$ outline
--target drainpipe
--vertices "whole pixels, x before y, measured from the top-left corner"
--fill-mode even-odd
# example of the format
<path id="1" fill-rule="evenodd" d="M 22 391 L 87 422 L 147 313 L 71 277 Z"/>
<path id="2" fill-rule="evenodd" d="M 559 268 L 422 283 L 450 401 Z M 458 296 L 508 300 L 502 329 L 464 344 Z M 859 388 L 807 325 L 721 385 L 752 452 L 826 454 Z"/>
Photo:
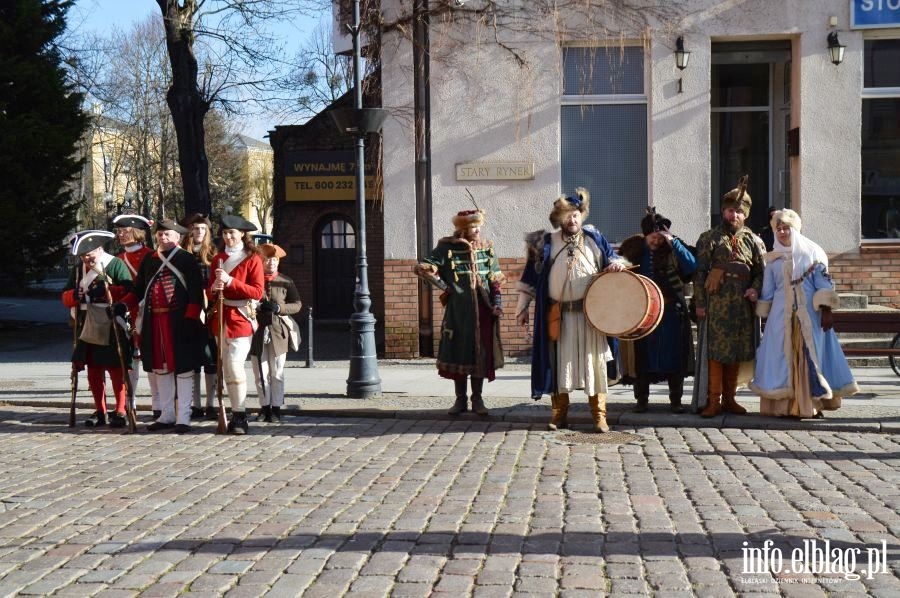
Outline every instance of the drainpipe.
<path id="1" fill-rule="evenodd" d="M 429 17 L 427 0 L 414 0 L 413 9 L 414 108 L 415 134 L 415 177 L 417 262 L 421 262 L 429 253 L 432 247 L 432 208 L 430 146 L 430 116 Z M 433 357 L 433 324 L 432 287 L 422 279 L 418 282 L 419 355 L 425 357 Z"/>

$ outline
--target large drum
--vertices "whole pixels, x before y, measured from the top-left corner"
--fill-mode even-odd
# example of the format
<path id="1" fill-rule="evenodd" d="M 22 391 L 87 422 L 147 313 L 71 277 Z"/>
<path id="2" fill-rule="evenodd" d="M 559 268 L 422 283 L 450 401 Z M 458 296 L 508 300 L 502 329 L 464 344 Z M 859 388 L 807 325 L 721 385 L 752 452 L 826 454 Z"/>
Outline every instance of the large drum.
<path id="1" fill-rule="evenodd" d="M 662 318 L 664 306 L 662 294 L 658 286 L 650 279 L 637 273 L 626 271 L 601 273 L 589 286 L 584 298 L 584 313 L 589 324 L 604 334 L 624 340 L 637 340 L 650 334 L 659 324 Z"/>

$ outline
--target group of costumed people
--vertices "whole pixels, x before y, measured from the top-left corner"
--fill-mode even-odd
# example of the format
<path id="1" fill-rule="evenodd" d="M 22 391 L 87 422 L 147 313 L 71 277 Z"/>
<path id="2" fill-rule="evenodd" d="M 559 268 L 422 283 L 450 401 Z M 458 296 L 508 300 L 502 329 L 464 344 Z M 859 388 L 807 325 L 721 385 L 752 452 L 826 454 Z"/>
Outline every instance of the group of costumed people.
<path id="1" fill-rule="evenodd" d="M 640 223 L 641 233 L 625 239 L 617 252 L 595 227 L 586 223 L 591 198 L 584 187 L 555 199 L 549 218 L 553 228 L 526 234 L 526 264 L 517 288 L 516 322 L 523 327 L 533 323 L 531 362 L 531 396 L 536 400 L 549 394 L 551 403 L 549 430 L 567 428 L 571 392 L 582 389 L 587 396 L 595 432 L 608 432 L 606 400 L 610 383 L 632 384 L 637 413 L 648 411 L 651 384 L 666 381 L 671 412 L 683 413 L 684 380 L 695 376 L 691 409 L 705 417 L 747 413 L 735 398 L 742 383 L 761 396 L 761 414 L 809 418 L 840 407 L 841 398 L 858 390 L 832 326 L 831 311 L 838 303 L 824 250 L 800 233 L 800 217 L 791 210 L 770 210 L 775 247 L 768 254 L 762 240 L 744 224 L 752 205 L 745 178 L 721 199 L 722 223 L 702 234 L 693 248 L 672 233 L 672 221 L 650 207 Z M 504 361 L 499 333 L 503 276 L 492 244 L 482 237 L 485 213 L 479 209 L 459 212 L 453 219 L 454 235 L 440 239 L 431 254 L 415 267 L 416 274 L 439 289 L 444 310 L 438 349 L 438 375 L 455 381 L 455 402 L 447 413 L 458 416 L 467 410 L 469 398 L 474 413 L 488 415 L 483 395 L 483 380 L 492 380 Z M 629 269 L 655 282 L 663 305 L 657 326 L 637 339 L 620 340 L 605 334 L 587 322 L 583 302 L 597 275 Z M 698 343 L 693 342 L 692 321 L 697 321 Z M 693 306 L 685 294 L 693 282 Z M 466 394 L 468 377 L 472 380 L 471 397 Z M 761 336 L 760 318 L 766 318 L 765 331 Z"/>
<path id="2" fill-rule="evenodd" d="M 286 253 L 274 243 L 255 246 L 250 235 L 257 227 L 240 216 L 224 215 L 220 222 L 221 249 L 215 249 L 212 240 L 212 223 L 204 215 L 194 214 L 179 223 L 167 218 L 156 223 L 138 215 L 120 215 L 113 220 L 114 233 L 94 229 L 73 234 L 70 252 L 79 259 L 62 294 L 63 303 L 72 310 L 74 331 L 73 354 L 73 377 L 84 368 L 96 410 L 84 425 L 125 427 L 128 407 L 133 410 L 138 371 L 144 368 L 150 385 L 153 420 L 146 428 L 151 432 L 171 429 L 178 433 L 191 432 L 191 419 L 218 419 L 218 386 L 225 388 L 232 412 L 226 430 L 233 434 L 246 434 L 249 428 L 246 410 L 247 380 L 243 364 L 251 354 L 263 422 L 280 420 L 284 396 L 284 366 L 288 346 L 299 344 L 298 328 L 290 316 L 300 311 L 301 303 L 293 281 L 278 272 L 279 261 Z M 105 389 L 108 374 L 115 399 L 115 412 L 108 413 Z M 107 253 L 103 246 L 115 237 L 123 250 L 117 257 Z M 206 395 L 205 410 L 200 387 L 200 372 L 205 373 Z M 146 236 L 152 227 L 157 249 L 149 248 Z"/>

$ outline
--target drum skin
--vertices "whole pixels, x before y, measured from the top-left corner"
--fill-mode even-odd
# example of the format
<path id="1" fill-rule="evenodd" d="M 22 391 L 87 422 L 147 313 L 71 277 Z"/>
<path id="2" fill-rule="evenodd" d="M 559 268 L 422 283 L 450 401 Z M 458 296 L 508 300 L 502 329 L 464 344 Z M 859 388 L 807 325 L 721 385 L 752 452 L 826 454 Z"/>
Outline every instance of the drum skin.
<path id="1" fill-rule="evenodd" d="M 584 312 L 587 322 L 593 327 L 606 335 L 624 340 L 637 340 L 650 334 L 659 324 L 662 318 L 664 306 L 662 293 L 657 285 L 651 279 L 628 270 L 617 272 L 603 272 L 590 284 L 584 298 Z"/>

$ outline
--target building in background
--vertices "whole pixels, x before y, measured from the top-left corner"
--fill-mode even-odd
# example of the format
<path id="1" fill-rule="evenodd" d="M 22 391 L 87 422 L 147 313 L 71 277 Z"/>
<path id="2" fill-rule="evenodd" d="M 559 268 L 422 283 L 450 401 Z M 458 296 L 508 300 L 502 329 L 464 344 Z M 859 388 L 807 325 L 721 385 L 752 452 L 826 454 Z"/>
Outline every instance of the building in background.
<path id="1" fill-rule="evenodd" d="M 767 206 L 791 207 L 803 215 L 804 232 L 821 244 L 831 256 L 831 270 L 840 291 L 865 293 L 873 304 L 898 304 L 900 262 L 900 68 L 900 10 L 895 3 L 864 0 L 761 0 L 733 3 L 710 0 L 656 2 L 637 9 L 623 2 L 598 1 L 563 3 L 441 3 L 430 22 L 430 55 L 432 227 L 437 237 L 449 230 L 452 214 L 471 206 L 466 188 L 487 212 L 486 235 L 493 239 L 504 270 L 514 283 L 523 265 L 523 233 L 547 227 L 551 200 L 582 185 L 592 192 L 590 221 L 615 242 L 636 232 L 646 206 L 653 205 L 676 222 L 674 232 L 690 243 L 719 219 L 719 198 L 748 173 L 754 205 L 749 222 L 758 231 L 764 226 Z M 388 358 L 418 354 L 417 286 L 409 272 L 417 252 L 413 112 L 416 75 L 410 38 L 411 2 L 382 0 L 380 54 L 383 107 L 392 112 L 383 129 L 385 319 L 378 324 L 391 332 L 384 349 Z M 528 350 L 527 332 L 515 326 L 510 308 L 501 325 L 505 347 L 514 355 Z M 690 59 L 682 70 L 675 61 L 679 38 Z M 440 308 L 435 303 L 434 340 L 439 339 Z M 506 306 L 515 305 L 513 284 L 508 285 Z"/>
<path id="2" fill-rule="evenodd" d="M 267 143 L 242 134 L 235 134 L 233 140 L 233 147 L 245 165 L 247 177 L 247 184 L 246 197 L 240 201 L 240 214 L 255 224 L 261 233 L 271 233 L 273 225 L 273 151 L 271 146 Z"/>

